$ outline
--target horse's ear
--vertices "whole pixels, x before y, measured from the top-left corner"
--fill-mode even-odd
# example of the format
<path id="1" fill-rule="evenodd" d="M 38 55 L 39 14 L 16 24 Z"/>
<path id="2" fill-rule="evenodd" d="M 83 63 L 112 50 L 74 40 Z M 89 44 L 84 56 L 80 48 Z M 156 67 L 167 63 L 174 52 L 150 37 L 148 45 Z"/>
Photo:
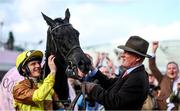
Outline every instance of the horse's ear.
<path id="1" fill-rule="evenodd" d="M 68 7 L 65 12 L 65 19 L 64 20 L 69 23 L 70 15 L 70 14 Z"/>
<path id="2" fill-rule="evenodd" d="M 44 19 L 48 25 L 52 27 L 56 26 L 53 20 L 52 19 L 41 12 Z"/>

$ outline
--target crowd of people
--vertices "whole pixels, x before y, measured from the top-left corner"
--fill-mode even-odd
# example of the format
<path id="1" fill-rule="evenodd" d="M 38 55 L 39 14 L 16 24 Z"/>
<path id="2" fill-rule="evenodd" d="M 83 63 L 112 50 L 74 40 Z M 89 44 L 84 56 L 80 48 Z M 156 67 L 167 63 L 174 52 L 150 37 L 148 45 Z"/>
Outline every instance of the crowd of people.
<path id="1" fill-rule="evenodd" d="M 125 45 L 119 45 L 118 48 L 122 49 L 124 53 L 119 53 L 116 60 L 122 63 L 117 66 L 115 65 L 113 60 L 109 57 L 107 53 L 103 52 L 98 52 L 95 58 L 94 58 L 89 54 L 86 53 L 87 57 L 91 60 L 92 64 L 90 68 L 91 71 L 87 74 L 84 74 L 78 67 L 78 74 L 81 79 L 82 80 L 78 80 L 73 78 L 68 78 L 68 82 L 69 82 L 73 90 L 71 90 L 74 99 L 79 92 L 77 90 L 81 90 L 84 85 L 86 95 L 86 99 L 82 99 L 84 95 L 81 95 L 77 102 L 75 106 L 75 110 L 84 110 L 84 103 L 86 110 L 178 110 L 180 102 L 179 94 L 180 86 L 179 68 L 178 64 L 174 61 L 169 61 L 166 67 L 166 71 L 164 75 L 158 68 L 156 61 L 156 56 L 157 50 L 159 46 L 159 41 L 152 41 L 152 55 L 146 54 L 149 47 L 149 42 L 142 38 L 138 36 L 131 36 L 127 41 Z M 58 100 L 55 92 L 53 89 L 54 82 L 55 80 L 56 66 L 54 62 L 54 57 L 52 54 L 48 59 L 48 64 L 50 68 L 50 73 L 44 80 L 40 80 L 39 77 L 41 73 L 41 63 L 43 55 L 41 51 L 34 50 L 32 51 L 25 51 L 18 56 L 16 62 L 16 67 L 19 72 L 19 74 L 25 77 L 25 79 L 21 81 L 13 87 L 12 93 L 14 98 L 14 105 L 15 109 L 22 110 L 49 110 L 53 109 L 52 102 L 54 100 Z M 142 62 L 147 58 L 149 63 L 148 72 L 143 63 Z M 61 103 L 56 106 L 62 109 L 65 107 Z"/>

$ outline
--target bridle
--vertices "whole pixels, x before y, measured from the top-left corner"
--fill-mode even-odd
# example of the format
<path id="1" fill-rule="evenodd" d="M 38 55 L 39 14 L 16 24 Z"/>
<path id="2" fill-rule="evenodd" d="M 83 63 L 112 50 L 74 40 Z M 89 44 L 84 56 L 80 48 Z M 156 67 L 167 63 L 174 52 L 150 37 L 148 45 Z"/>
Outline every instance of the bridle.
<path id="1" fill-rule="evenodd" d="M 50 31 L 51 39 L 53 42 L 53 44 L 55 48 L 55 52 L 56 54 L 59 50 L 60 53 L 58 46 L 57 48 L 56 40 L 54 38 L 53 34 L 52 34 L 54 30 L 63 26 L 73 26 L 71 24 L 67 23 L 65 24 L 57 25 L 57 26 L 51 29 L 51 28 L 50 26 Z M 66 61 L 68 58 L 68 57 L 73 50 L 77 48 L 81 48 L 80 47 L 79 45 L 74 45 L 68 52 L 66 55 L 62 53 L 61 54 Z"/>
<path id="2" fill-rule="evenodd" d="M 80 46 L 79 45 L 75 45 L 68 51 L 66 55 L 62 53 L 61 52 L 59 48 L 57 46 L 56 41 L 53 35 L 53 32 L 54 30 L 63 26 L 73 26 L 71 24 L 67 23 L 59 25 L 58 25 L 53 28 L 50 27 L 49 29 L 50 31 L 51 40 L 53 43 L 55 49 L 55 53 L 60 52 L 64 59 L 67 64 L 67 67 L 65 73 L 66 71 L 67 76 L 77 79 L 81 79 L 80 78 L 77 73 L 77 66 L 73 65 L 73 61 L 72 63 L 71 59 L 69 59 L 69 55 L 70 55 L 72 51 L 78 48 L 80 48 Z"/>

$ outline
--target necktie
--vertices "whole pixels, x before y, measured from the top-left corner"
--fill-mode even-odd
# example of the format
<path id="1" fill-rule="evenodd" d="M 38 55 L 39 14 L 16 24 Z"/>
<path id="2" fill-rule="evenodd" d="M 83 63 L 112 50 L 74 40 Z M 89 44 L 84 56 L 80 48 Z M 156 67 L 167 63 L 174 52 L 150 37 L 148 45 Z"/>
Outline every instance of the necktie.
<path id="1" fill-rule="evenodd" d="M 125 71 L 122 77 L 123 78 L 128 75 L 127 71 Z"/>

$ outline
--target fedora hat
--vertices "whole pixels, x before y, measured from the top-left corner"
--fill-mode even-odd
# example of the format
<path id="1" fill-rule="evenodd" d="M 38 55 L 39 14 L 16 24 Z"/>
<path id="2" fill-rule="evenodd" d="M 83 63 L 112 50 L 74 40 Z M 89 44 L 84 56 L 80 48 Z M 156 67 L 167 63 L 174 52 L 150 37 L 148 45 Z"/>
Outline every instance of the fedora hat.
<path id="1" fill-rule="evenodd" d="M 131 52 L 139 55 L 144 57 L 151 58 L 151 56 L 147 54 L 146 55 L 149 45 L 149 43 L 145 40 L 142 38 L 138 36 L 131 36 L 128 40 L 125 45 L 119 45 L 118 48 L 123 49 L 123 50 Z"/>

